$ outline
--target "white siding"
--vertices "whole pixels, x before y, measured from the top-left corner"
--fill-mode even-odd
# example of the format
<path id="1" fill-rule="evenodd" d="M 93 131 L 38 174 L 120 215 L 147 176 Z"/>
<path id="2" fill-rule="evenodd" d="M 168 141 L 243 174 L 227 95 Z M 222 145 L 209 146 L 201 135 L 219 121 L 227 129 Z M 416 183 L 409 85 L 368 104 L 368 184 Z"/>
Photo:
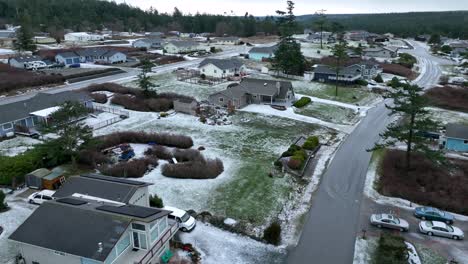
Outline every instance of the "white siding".
<path id="1" fill-rule="evenodd" d="M 145 188 L 140 188 L 137 190 L 129 201 L 129 204 L 131 204 L 149 207 L 149 194 L 148 187 L 143 187 Z"/>
<path id="2" fill-rule="evenodd" d="M 20 251 L 22 255 L 26 260 L 26 264 L 30 264 L 34 261 L 40 264 L 65 264 L 63 263 L 72 264 L 81 264 L 81 258 L 76 256 L 64 253 L 56 253 L 51 250 L 25 244 L 19 244 Z"/>

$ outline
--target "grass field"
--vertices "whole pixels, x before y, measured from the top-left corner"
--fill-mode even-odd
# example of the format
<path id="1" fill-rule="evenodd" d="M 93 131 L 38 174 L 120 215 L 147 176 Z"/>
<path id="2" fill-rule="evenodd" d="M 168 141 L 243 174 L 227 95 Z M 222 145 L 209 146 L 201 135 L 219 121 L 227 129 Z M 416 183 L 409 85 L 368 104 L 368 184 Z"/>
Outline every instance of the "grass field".
<path id="1" fill-rule="evenodd" d="M 339 124 L 343 124 L 350 125 L 354 124 L 358 121 L 358 117 L 354 110 L 338 106 L 320 103 L 314 102 L 302 108 L 296 108 L 295 112 L 302 115 L 314 117 L 322 120 Z"/>

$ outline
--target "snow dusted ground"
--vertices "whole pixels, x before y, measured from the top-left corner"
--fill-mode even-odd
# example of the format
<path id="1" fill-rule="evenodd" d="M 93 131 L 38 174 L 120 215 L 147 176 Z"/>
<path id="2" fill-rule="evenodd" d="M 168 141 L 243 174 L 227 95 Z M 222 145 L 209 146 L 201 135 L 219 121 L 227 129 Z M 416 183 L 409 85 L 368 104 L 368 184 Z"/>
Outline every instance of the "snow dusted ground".
<path id="1" fill-rule="evenodd" d="M 42 141 L 28 137 L 18 136 L 15 137 L 7 140 L 5 140 L 0 142 L 0 155 L 9 156 L 15 156 L 24 152 L 28 150 L 29 149 L 33 148 L 33 146 L 42 142 Z"/>
<path id="2" fill-rule="evenodd" d="M 184 243 L 191 243 L 201 254 L 203 264 L 239 264 L 256 263 L 261 264 L 266 263 L 270 264 L 281 263 L 285 263 L 286 253 L 283 248 L 276 247 L 259 242 L 249 238 L 218 229 L 212 226 L 198 222 L 196 228 L 189 233 L 181 233 L 181 238 Z"/>
<path id="3" fill-rule="evenodd" d="M 10 243 L 7 239 L 16 229 L 33 211 L 37 206 L 27 203 L 24 199 L 16 197 L 12 195 L 7 195 L 5 200 L 8 204 L 10 206 L 10 210 L 0 213 L 0 226 L 4 227 L 4 232 L 0 236 L 0 262 L 7 264 L 13 264 L 15 255 L 17 251 L 12 243 Z M 6 193 L 9 190 L 2 190 Z M 19 193 L 20 192 L 15 192 L 15 195 Z"/>
<path id="4" fill-rule="evenodd" d="M 356 238 L 353 264 L 371 264 L 372 259 L 372 255 L 375 250 L 377 246 L 377 240 L 378 239 L 369 237 L 365 239 L 364 240 L 360 237 Z"/>
<path id="5" fill-rule="evenodd" d="M 409 255 L 408 262 L 410 264 L 420 264 L 422 263 L 420 258 L 419 257 L 418 253 L 415 247 L 410 243 L 405 241 L 406 247 L 407 245 Z"/>
<path id="6" fill-rule="evenodd" d="M 428 107 L 427 110 L 429 110 L 431 118 L 443 124 L 454 123 L 461 123 L 467 125 L 468 125 L 468 113 L 461 112 L 448 110 L 434 107 Z"/>
<path id="7" fill-rule="evenodd" d="M 313 103 L 314 102 L 317 102 L 325 104 L 329 104 L 342 107 L 351 109 L 357 111 L 366 112 L 371 108 L 367 106 L 358 106 L 354 104 L 350 104 L 332 100 L 324 99 L 307 95 L 299 94 L 296 93 L 296 98 L 307 97 L 311 99 Z"/>
<path id="8" fill-rule="evenodd" d="M 309 123 L 316 124 L 334 129 L 338 131 L 343 132 L 349 134 L 354 130 L 354 126 L 345 125 L 341 125 L 329 122 L 324 121 L 317 118 L 296 114 L 292 108 L 288 108 L 284 111 L 277 110 L 268 105 L 261 105 L 251 104 L 239 110 L 242 111 L 256 113 L 281 117 L 304 122 Z"/>
<path id="9" fill-rule="evenodd" d="M 98 124 L 116 117 L 119 117 L 119 115 L 111 113 L 106 112 L 102 112 L 98 114 L 94 114 L 89 116 L 80 123 L 82 123 L 88 126 L 93 127 Z"/>

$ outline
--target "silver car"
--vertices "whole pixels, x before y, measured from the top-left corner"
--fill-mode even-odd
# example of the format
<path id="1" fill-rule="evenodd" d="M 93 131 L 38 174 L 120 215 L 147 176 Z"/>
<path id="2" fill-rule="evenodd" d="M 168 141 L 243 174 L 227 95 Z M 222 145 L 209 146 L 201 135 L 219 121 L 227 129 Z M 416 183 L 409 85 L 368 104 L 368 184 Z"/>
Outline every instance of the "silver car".
<path id="1" fill-rule="evenodd" d="M 372 214 L 370 218 L 370 220 L 371 224 L 376 226 L 380 228 L 384 227 L 387 228 L 396 229 L 402 231 L 407 231 L 409 230 L 409 226 L 408 222 L 403 219 L 402 219 L 390 214 Z"/>
<path id="2" fill-rule="evenodd" d="M 442 222 L 434 221 L 421 221 L 419 225 L 420 232 L 426 234 L 430 236 L 434 235 L 444 237 L 451 238 L 456 240 L 464 238 L 464 234 L 462 230 L 454 226 L 446 224 Z"/>

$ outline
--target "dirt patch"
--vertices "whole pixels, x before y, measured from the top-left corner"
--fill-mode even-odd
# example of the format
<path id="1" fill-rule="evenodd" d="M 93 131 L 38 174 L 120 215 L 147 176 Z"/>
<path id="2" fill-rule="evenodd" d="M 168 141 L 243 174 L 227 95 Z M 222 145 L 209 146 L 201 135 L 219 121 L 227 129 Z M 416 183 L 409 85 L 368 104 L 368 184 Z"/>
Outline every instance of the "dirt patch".
<path id="1" fill-rule="evenodd" d="M 465 201 L 468 201 L 468 161 L 464 160 L 452 159 L 447 160 L 447 166 L 437 166 L 431 161 L 421 155 L 413 154 L 411 169 L 407 174 L 405 170 L 405 152 L 400 150 L 388 150 L 384 155 L 380 168 L 380 172 L 381 176 L 378 185 L 378 189 L 380 193 L 386 196 L 397 197 L 409 200 L 416 203 L 430 206 L 434 206 L 444 210 L 462 214 L 468 214 L 468 206 Z"/>
<path id="2" fill-rule="evenodd" d="M 436 87 L 429 90 L 426 94 L 426 96 L 429 100 L 432 105 L 442 108 L 459 111 L 468 112 L 468 89 L 464 88 L 449 86 L 445 86 L 443 87 Z"/>

